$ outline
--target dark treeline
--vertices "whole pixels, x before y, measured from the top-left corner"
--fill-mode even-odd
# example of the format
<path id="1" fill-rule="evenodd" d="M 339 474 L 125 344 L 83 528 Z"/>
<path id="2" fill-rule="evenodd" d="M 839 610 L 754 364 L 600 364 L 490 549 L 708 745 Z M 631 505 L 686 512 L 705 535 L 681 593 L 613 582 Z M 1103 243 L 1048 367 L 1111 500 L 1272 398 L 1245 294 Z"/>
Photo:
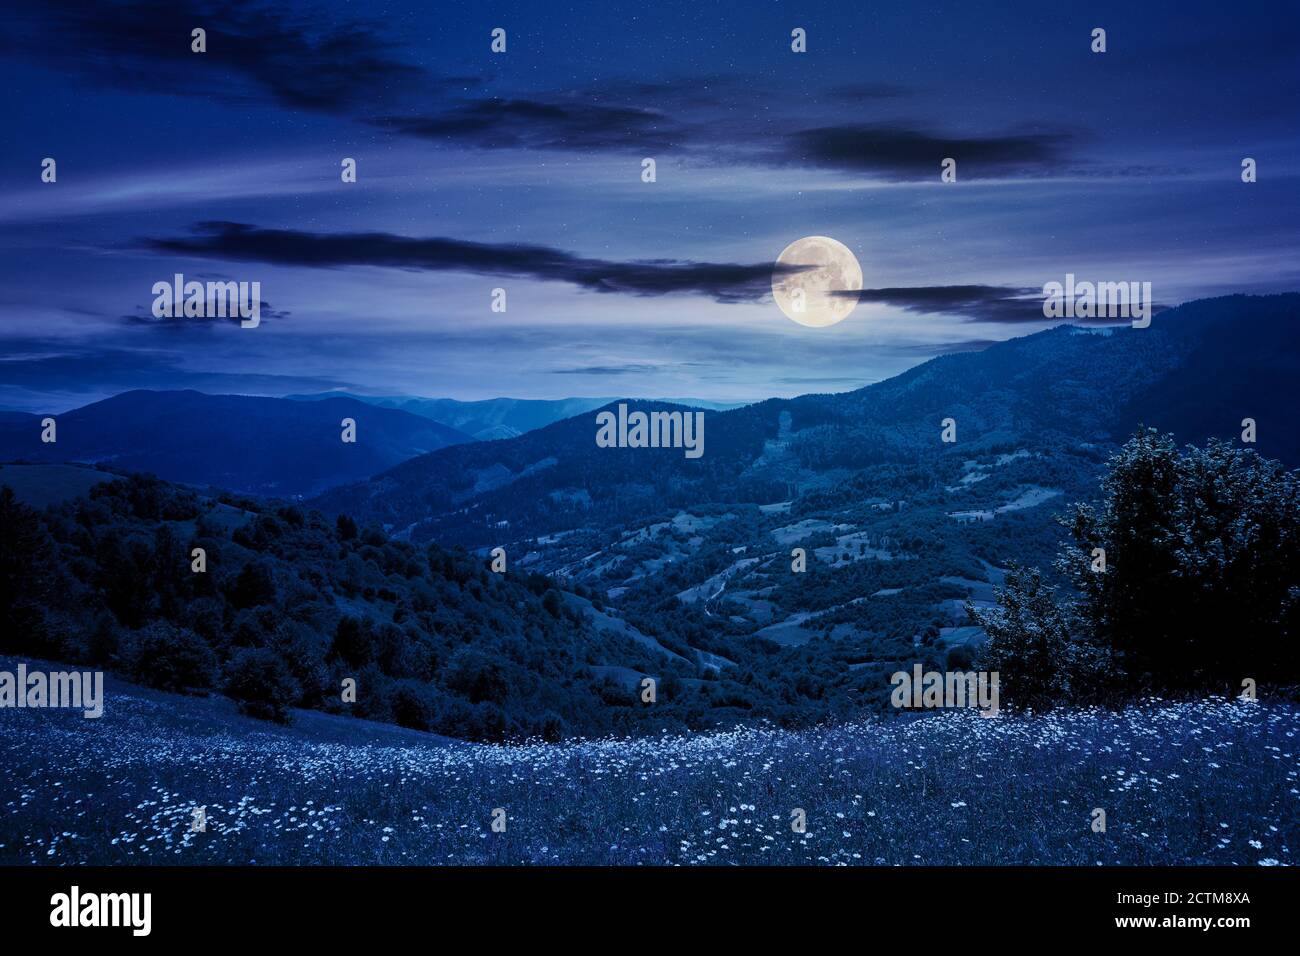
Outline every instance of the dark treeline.
<path id="1" fill-rule="evenodd" d="M 38 511 L 21 503 L 9 488 L 0 489 L 0 604 L 5 650 L 113 668 L 130 678 L 167 690 L 227 692 L 253 714 L 285 720 L 289 706 L 328 709 L 462 737 L 492 739 L 614 731 L 633 707 L 612 708 L 602 699 L 588 666 L 636 653 L 592 630 L 547 578 L 529 574 L 492 575 L 478 558 L 433 547 L 419 548 L 357 526 L 347 516 L 328 521 L 318 513 L 231 497 L 209 498 L 143 475 L 98 485 L 88 496 Z M 356 704 L 342 702 L 342 681 L 357 681 Z M 193 571 L 194 548 L 205 551 L 206 571 Z"/>

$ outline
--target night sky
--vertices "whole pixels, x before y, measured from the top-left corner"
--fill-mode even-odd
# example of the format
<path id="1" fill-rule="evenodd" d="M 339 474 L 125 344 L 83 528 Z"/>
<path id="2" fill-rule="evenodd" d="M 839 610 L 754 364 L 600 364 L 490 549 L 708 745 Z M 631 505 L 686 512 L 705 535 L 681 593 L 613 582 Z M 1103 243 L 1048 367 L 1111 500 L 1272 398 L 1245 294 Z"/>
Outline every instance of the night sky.
<path id="1" fill-rule="evenodd" d="M 4 2 L 0 46 L 4 149 L 0 151 L 0 407 L 56 412 L 135 387 L 278 395 L 328 389 L 449 397 L 682 396 L 739 401 L 861 387 L 933 356 L 1047 328 L 1036 295 L 1070 271 L 1082 279 L 1150 281 L 1159 304 L 1228 293 L 1300 290 L 1300 14 L 1293 3 L 1086 4 L 1087 11 L 1045 12 L 1046 3 L 712 2 L 232 4 L 169 1 L 117 4 Z M 826 329 L 805 328 L 785 318 L 769 296 L 770 266 L 786 244 L 804 235 L 832 235 L 857 254 L 869 292 L 847 320 Z M 261 282 L 262 325 L 154 319 L 151 286 L 174 275 Z M 940 160 L 957 158 L 958 182 L 940 183 Z M 807 29 L 808 53 L 790 52 L 792 28 Z M 340 182 L 342 158 L 357 159 L 358 183 Z M 1241 183 L 1242 158 L 1257 159 L 1259 182 Z M 190 52 L 192 28 L 206 28 L 208 53 Z M 1106 28 L 1108 52 L 1090 53 L 1092 28 Z M 42 158 L 57 159 L 57 183 L 41 183 Z M 508 312 L 491 312 L 491 289 L 507 289 Z M 490 52 L 492 28 L 507 30 L 507 53 Z M 641 182 L 642 158 L 657 160 L 657 183 Z"/>

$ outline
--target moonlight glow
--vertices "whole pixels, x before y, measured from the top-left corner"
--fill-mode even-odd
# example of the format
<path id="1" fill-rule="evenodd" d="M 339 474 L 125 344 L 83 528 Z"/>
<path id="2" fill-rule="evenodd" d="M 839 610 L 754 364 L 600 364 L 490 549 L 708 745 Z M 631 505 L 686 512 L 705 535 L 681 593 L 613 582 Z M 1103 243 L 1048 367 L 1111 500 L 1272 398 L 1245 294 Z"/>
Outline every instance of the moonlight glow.
<path id="1" fill-rule="evenodd" d="M 832 293 L 858 291 L 862 289 L 863 275 L 856 257 L 846 246 L 834 239 L 823 236 L 811 236 L 799 239 L 787 246 L 777 259 L 777 266 L 801 267 L 794 271 L 774 270 L 772 281 L 773 296 L 777 304 L 788 318 L 807 327 L 826 327 L 840 322 L 852 312 L 856 304 L 856 298 L 850 295 L 836 295 Z"/>

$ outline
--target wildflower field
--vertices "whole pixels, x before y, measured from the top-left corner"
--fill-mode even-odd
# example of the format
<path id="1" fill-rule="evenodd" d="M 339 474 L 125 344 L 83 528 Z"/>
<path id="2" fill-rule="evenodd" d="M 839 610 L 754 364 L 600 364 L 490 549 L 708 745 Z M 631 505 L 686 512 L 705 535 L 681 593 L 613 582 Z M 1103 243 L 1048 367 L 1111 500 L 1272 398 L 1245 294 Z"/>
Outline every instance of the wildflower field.
<path id="1" fill-rule="evenodd" d="M 104 717 L 91 721 L 71 711 L 0 710 L 0 864 L 544 864 L 699 865 L 1169 864 L 1289 865 L 1300 836 L 1299 711 L 1289 703 L 1232 701 L 1152 702 L 1117 714 L 1094 709 L 989 719 L 964 711 L 803 731 L 751 728 L 704 735 L 507 746 L 471 745 L 366 722 L 302 712 L 287 729 L 241 717 L 225 699 L 174 697 L 110 680 Z M 797 807 L 806 813 L 806 833 L 793 832 L 790 817 Z M 190 832 L 196 807 L 205 808 L 206 832 Z M 1106 811 L 1106 832 L 1093 832 L 1093 808 Z M 505 809 L 506 831 L 492 832 L 492 814 Z"/>

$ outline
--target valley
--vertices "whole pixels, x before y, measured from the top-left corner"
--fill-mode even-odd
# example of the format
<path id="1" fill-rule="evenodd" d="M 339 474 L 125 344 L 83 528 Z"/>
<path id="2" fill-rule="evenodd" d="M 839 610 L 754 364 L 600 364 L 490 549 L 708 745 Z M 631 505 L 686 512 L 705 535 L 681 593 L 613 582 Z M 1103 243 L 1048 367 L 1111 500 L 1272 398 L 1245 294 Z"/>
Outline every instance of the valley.
<path id="1" fill-rule="evenodd" d="M 10 506 L 63 561 L 73 621 L 52 618 L 28 640 L 32 650 L 73 660 L 129 658 L 151 620 L 209 646 L 223 667 L 255 648 L 271 647 L 290 667 L 276 703 L 338 710 L 329 689 L 358 671 L 372 691 L 358 714 L 456 736 L 490 740 L 715 728 L 763 720 L 794 728 L 886 710 L 890 673 L 919 664 L 926 670 L 965 669 L 987 638 L 970 611 L 990 609 L 1009 568 L 1038 567 L 1050 583 L 1062 584 L 1053 563 L 1066 532 L 1059 519 L 1077 502 L 1096 501 L 1108 460 L 1142 421 L 1160 423 L 1163 404 L 1133 410 L 1171 379 L 1203 366 L 1207 348 L 1236 383 L 1233 409 L 1185 400 L 1177 407 L 1180 440 L 1232 439 L 1241 418 L 1260 418 L 1259 452 L 1289 459 L 1297 426 L 1266 404 L 1287 365 L 1262 372 L 1230 349 L 1243 330 L 1285 356 L 1300 295 L 1205 300 L 1163 312 L 1150 328 L 1091 331 L 1062 327 L 923 363 L 898 377 L 852 392 L 771 400 L 728 410 L 704 410 L 709 449 L 694 460 L 671 448 L 600 448 L 594 439 L 598 409 L 496 441 L 461 440 L 296 503 L 118 476 L 136 463 L 118 456 L 98 471 L 62 463 L 6 465 L 0 474 L 23 505 L 46 509 L 45 516 Z M 432 427 L 426 419 L 349 400 L 227 402 L 187 392 L 167 400 L 185 415 L 208 406 L 231 410 L 217 432 L 231 441 L 254 425 L 234 412 L 262 408 L 296 431 L 275 460 L 290 461 L 315 427 L 332 429 L 338 402 L 361 412 L 361 450 L 379 413 Z M 181 447 L 139 441 L 166 474 L 188 476 L 192 451 L 220 449 L 194 426 Z M 174 580 L 164 574 L 194 542 L 206 549 L 212 577 Z M 131 393 L 105 404 L 121 413 L 158 409 L 155 393 Z M 143 436 L 153 419 L 120 414 L 118 437 Z M 635 688 L 647 676 L 659 687 L 654 708 L 643 707 Z M 504 551 L 504 573 L 492 571 L 494 549 Z M 955 422 L 956 442 L 944 441 L 946 418 Z M 322 462 L 328 482 L 347 474 Z M 630 411 L 651 411 L 652 404 L 627 400 Z"/>
<path id="2" fill-rule="evenodd" d="M 593 415 L 577 416 L 505 442 L 460 446 L 407 462 L 367 482 L 331 490 L 314 502 L 327 511 L 349 511 L 381 523 L 401 538 L 487 550 L 501 546 L 524 567 L 596 594 L 610 614 L 673 650 L 661 663 L 667 674 L 687 661 L 722 684 L 814 671 L 819 707 L 878 706 L 885 696 L 881 672 L 918 659 L 938 667 L 970 660 L 985 638 L 966 607 L 988 608 L 1009 565 L 1040 566 L 1047 574 L 1065 530 L 1056 519 L 1076 502 L 1093 500 L 1106 460 L 1141 421 L 1159 423 L 1161 407 L 1134 412 L 1134 403 L 1214 348 L 1223 367 L 1243 383 L 1230 415 L 1207 400 L 1199 409 L 1180 404 L 1180 437 L 1190 441 L 1228 437 L 1252 402 L 1249 367 L 1224 346 L 1225 329 L 1248 330 L 1255 341 L 1289 342 L 1299 295 L 1200 301 L 1165 312 L 1148 328 L 1056 328 L 968 353 L 933 359 L 893 379 L 852 392 L 772 400 L 733 410 L 704 412 L 710 451 L 697 461 L 674 460 L 651 449 L 596 449 L 592 444 Z M 1288 454 L 1295 426 L 1276 419 L 1270 449 Z M 943 442 L 940 422 L 955 420 L 958 441 Z M 1276 386 L 1266 378 L 1260 401 Z"/>

